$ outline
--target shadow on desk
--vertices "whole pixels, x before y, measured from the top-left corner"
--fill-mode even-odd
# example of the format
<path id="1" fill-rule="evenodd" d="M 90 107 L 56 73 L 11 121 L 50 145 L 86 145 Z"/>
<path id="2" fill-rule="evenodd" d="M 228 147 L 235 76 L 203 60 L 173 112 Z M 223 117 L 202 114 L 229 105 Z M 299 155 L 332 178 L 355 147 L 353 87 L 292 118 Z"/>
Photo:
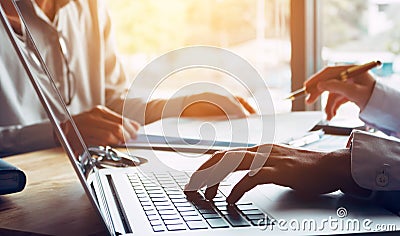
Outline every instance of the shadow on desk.
<path id="1" fill-rule="evenodd" d="M 106 233 L 98 216 L 94 210 L 81 185 L 68 159 L 61 148 L 53 149 L 24 154 L 6 158 L 7 162 L 11 163 L 24 171 L 27 177 L 27 186 L 22 192 L 3 196 L 0 197 L 0 235 L 105 235 Z M 26 232 L 33 232 L 37 234 L 24 233 Z"/>

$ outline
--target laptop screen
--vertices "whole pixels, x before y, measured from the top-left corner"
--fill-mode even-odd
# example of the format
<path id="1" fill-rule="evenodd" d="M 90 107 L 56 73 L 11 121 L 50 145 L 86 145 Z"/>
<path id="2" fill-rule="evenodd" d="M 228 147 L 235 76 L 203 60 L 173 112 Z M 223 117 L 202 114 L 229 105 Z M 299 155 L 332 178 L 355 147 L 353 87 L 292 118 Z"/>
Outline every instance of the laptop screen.
<path id="1" fill-rule="evenodd" d="M 7 60 L 15 60 L 15 64 L 20 63 L 23 67 L 26 75 L 26 79 L 30 81 L 41 102 L 56 133 L 60 142 L 67 153 L 72 164 L 84 188 L 92 203 L 101 217 L 106 219 L 100 212 L 98 203 L 95 200 L 94 192 L 88 184 L 87 180 L 89 176 L 96 177 L 97 168 L 91 168 L 94 166 L 89 152 L 63 100 L 45 63 L 41 57 L 28 28 L 24 21 L 23 16 L 19 11 L 17 4 L 13 1 L 16 10 L 22 20 L 21 24 L 25 29 L 26 35 L 23 37 L 16 34 L 10 24 L 4 10 L 0 4 L 0 39 L 1 45 L 0 50 L 5 50 L 3 55 L 8 55 Z M 1 61 L 5 58 L 0 58 Z"/>

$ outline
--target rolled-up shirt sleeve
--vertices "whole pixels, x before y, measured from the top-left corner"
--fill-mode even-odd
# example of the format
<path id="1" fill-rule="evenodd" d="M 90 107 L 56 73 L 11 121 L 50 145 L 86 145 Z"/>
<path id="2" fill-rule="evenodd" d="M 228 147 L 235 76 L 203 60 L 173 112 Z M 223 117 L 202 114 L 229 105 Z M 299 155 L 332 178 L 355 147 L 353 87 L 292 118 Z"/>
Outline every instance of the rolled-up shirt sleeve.
<path id="1" fill-rule="evenodd" d="M 361 131 L 355 131 L 352 133 L 351 148 L 351 171 L 353 179 L 360 187 L 375 191 L 393 191 L 400 190 L 400 141 L 390 137 L 382 137 L 369 133 Z"/>

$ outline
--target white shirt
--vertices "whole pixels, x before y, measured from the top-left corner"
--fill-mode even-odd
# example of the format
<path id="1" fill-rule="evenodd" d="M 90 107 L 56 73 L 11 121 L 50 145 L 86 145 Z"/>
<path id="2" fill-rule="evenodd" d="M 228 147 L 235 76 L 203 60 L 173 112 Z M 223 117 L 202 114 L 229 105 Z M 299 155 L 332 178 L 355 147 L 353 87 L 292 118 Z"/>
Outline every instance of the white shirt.
<path id="1" fill-rule="evenodd" d="M 123 106 L 123 97 L 126 86 L 126 76 L 122 66 L 117 56 L 112 34 L 109 16 L 102 0 L 78 0 L 71 1 L 59 10 L 52 23 L 36 4 L 32 1 L 37 20 L 42 21 L 38 23 L 27 22 L 33 36 L 41 53 L 48 65 L 50 71 L 54 74 L 64 73 L 57 68 L 55 60 L 59 57 L 54 50 L 58 42 L 58 35 L 53 34 L 55 29 L 62 34 L 69 50 L 68 63 L 75 76 L 75 94 L 68 108 L 71 114 L 77 114 L 90 109 L 98 105 L 104 105 L 121 114 Z M 18 60 L 11 46 L 3 47 L 9 42 L 1 42 L 0 53 L 0 106 L 1 110 L 0 123 L 0 156 L 52 147 L 56 145 L 51 125 L 43 108 L 28 78 Z M 141 99 L 130 99 L 127 103 L 126 107 L 129 112 L 125 113 L 128 117 L 144 124 L 144 113 L 146 105 Z M 167 116 L 176 115 L 182 106 L 182 99 L 174 99 L 176 110 L 171 110 Z M 150 110 L 159 111 L 164 102 L 155 102 Z M 18 4 L 26 4 L 27 0 L 23 0 Z M 24 18 L 28 14 L 21 9 Z"/>
<path id="2" fill-rule="evenodd" d="M 387 191 L 400 190 L 400 143 L 398 139 L 387 137 L 381 137 L 370 133 L 359 131 L 352 132 L 351 155 L 352 161 L 351 165 L 352 177 L 358 185 L 364 188 L 376 191 Z M 382 131 L 390 135 L 399 137 L 400 131 L 400 111 L 399 107 L 400 99 L 400 92 L 378 82 L 375 85 L 373 92 L 364 110 L 360 113 L 360 117 L 365 123 Z"/>

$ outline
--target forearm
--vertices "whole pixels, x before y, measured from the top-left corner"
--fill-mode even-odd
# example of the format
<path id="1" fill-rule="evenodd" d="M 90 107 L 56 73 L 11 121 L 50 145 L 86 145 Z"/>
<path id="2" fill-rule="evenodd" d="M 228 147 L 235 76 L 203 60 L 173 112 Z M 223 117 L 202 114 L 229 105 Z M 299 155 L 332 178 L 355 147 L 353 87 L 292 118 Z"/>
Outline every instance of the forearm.
<path id="1" fill-rule="evenodd" d="M 2 157 L 20 153 L 28 152 L 37 150 L 50 148 L 55 147 L 58 145 L 53 133 L 53 128 L 49 122 L 44 122 L 36 124 L 27 126 L 20 126 L 22 125 L 14 126 L 0 127 L 0 156 Z"/>
<path id="2" fill-rule="evenodd" d="M 129 98 L 125 101 L 121 99 L 112 101 L 108 106 L 109 108 L 121 114 L 125 117 L 134 120 L 138 122 L 142 125 L 148 124 L 156 121 L 162 118 L 173 117 L 177 117 L 182 111 L 182 106 L 184 97 L 180 97 L 167 100 L 161 99 L 157 99 L 150 101 L 146 103 L 142 99 L 138 98 Z"/>

